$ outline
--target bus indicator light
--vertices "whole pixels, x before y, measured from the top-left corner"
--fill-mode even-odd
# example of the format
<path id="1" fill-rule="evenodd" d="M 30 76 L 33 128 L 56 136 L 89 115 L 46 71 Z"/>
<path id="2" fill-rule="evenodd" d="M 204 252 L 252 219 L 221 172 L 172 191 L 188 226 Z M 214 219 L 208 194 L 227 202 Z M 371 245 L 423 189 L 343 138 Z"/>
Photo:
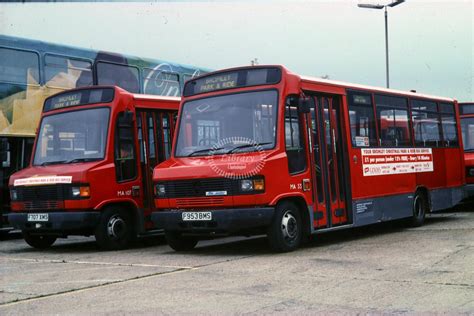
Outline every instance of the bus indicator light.
<path id="1" fill-rule="evenodd" d="M 257 191 L 263 191 L 265 190 L 265 186 L 264 179 L 257 179 L 253 180 L 254 189 Z"/>
<path id="2" fill-rule="evenodd" d="M 310 191 L 311 187 L 310 183 L 310 179 L 303 179 L 303 191 Z"/>

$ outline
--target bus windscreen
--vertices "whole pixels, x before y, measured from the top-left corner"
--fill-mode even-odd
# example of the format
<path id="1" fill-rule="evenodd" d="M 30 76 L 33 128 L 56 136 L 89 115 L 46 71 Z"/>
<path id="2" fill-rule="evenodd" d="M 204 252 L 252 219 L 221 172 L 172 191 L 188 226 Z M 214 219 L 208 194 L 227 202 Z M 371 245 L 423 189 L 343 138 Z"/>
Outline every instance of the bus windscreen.
<path id="1" fill-rule="evenodd" d="M 188 96 L 214 91 L 227 89 L 261 85 L 274 84 L 279 83 L 281 79 L 281 69 L 276 67 L 255 67 L 247 69 L 240 69 L 233 71 L 222 72 L 209 75 L 186 82 L 183 95 Z"/>
<path id="2" fill-rule="evenodd" d="M 108 103 L 112 101 L 114 97 L 114 89 L 110 88 L 100 88 L 98 89 L 84 89 L 67 92 L 59 94 L 47 99 L 44 105 L 43 112 L 46 112 L 58 109 L 69 107 L 92 104 L 99 103 Z"/>

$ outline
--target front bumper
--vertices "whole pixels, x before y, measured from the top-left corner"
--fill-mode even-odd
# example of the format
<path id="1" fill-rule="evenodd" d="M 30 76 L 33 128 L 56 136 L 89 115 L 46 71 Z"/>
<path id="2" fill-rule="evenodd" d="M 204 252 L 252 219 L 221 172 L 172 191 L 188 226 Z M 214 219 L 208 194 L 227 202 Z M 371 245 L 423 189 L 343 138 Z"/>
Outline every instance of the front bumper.
<path id="1" fill-rule="evenodd" d="M 96 227 L 100 219 L 100 212 L 91 211 L 89 212 L 42 212 L 40 213 L 48 213 L 48 221 L 28 221 L 28 213 L 12 213 L 8 214 L 8 222 L 14 227 L 18 229 L 32 231 L 64 232 L 90 230 Z"/>
<path id="2" fill-rule="evenodd" d="M 160 228 L 170 231 L 176 231 L 194 233 L 216 233 L 229 234 L 241 231 L 264 227 L 270 225 L 274 212 L 274 207 L 263 207 L 259 208 L 244 208 L 213 210 L 189 210 L 167 211 L 160 211 L 152 213 L 151 218 L 155 225 Z M 212 212 L 212 220 L 208 221 L 183 221 L 182 216 L 184 212 Z"/>

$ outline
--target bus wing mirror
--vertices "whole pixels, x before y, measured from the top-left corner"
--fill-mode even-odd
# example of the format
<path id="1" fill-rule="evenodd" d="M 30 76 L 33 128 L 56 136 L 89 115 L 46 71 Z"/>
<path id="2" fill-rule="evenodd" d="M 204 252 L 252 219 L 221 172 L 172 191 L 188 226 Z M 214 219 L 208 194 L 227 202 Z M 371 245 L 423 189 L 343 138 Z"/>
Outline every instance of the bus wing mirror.
<path id="1" fill-rule="evenodd" d="M 310 105 L 309 98 L 301 97 L 300 96 L 298 103 L 298 113 L 307 114 L 305 113 L 310 113 L 310 108 L 309 103 Z"/>

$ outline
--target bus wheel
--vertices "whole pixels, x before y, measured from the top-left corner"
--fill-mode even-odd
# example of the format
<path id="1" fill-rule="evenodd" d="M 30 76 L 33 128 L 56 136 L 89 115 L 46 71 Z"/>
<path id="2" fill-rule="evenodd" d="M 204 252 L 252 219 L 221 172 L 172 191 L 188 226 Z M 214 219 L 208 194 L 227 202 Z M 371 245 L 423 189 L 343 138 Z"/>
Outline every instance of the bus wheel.
<path id="1" fill-rule="evenodd" d="M 412 227 L 418 227 L 423 225 L 425 219 L 426 201 L 424 195 L 420 194 L 421 193 L 416 193 L 413 202 L 413 212 L 411 220 L 411 223 L 410 223 Z"/>
<path id="2" fill-rule="evenodd" d="M 178 251 L 186 251 L 194 249 L 198 242 L 198 239 L 195 237 L 186 236 L 182 236 L 180 233 L 172 231 L 165 231 L 165 237 L 168 244 L 173 250 Z"/>
<path id="3" fill-rule="evenodd" d="M 135 236 L 132 218 L 125 210 L 119 207 L 108 207 L 103 212 L 99 223 L 95 232 L 95 238 L 100 248 L 108 250 L 118 250 L 127 248 Z"/>
<path id="4" fill-rule="evenodd" d="M 29 245 L 34 248 L 39 249 L 44 249 L 48 248 L 56 241 L 57 237 L 53 236 L 41 235 L 33 235 L 28 232 L 23 231 L 23 235 L 24 239 L 28 245 Z"/>
<path id="5" fill-rule="evenodd" d="M 267 235 L 270 246 L 276 251 L 281 252 L 287 252 L 292 251 L 298 248 L 302 239 L 302 223 L 300 213 L 297 207 L 292 202 L 283 202 L 276 207 L 274 217 L 267 231 Z"/>

